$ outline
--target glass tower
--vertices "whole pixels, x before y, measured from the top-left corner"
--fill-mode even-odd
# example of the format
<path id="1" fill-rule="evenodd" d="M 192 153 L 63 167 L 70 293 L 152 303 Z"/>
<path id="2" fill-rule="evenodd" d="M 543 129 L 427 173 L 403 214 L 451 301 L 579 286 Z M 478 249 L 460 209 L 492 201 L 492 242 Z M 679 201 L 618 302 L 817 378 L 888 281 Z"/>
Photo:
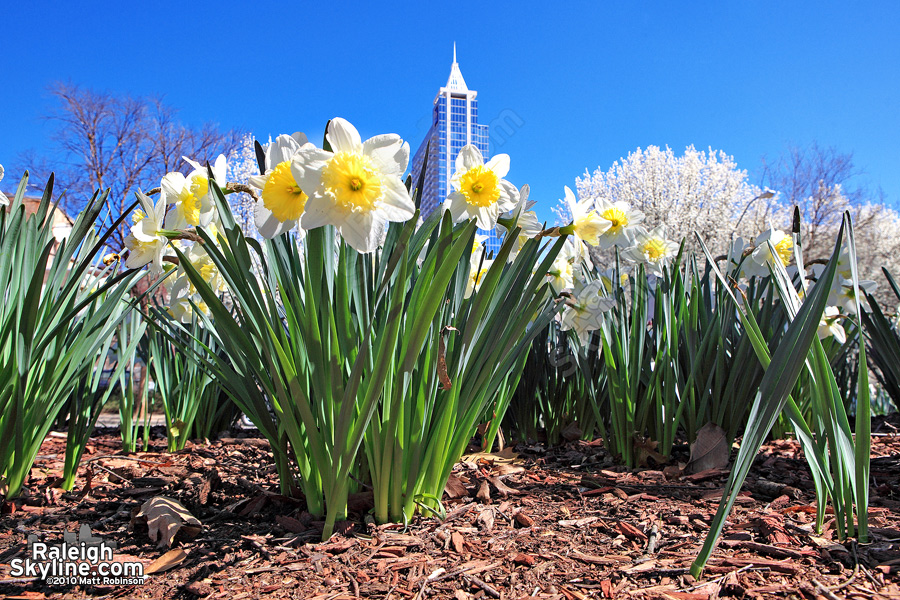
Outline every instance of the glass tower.
<path id="1" fill-rule="evenodd" d="M 427 155 L 427 163 L 421 199 L 421 213 L 423 218 L 439 208 L 451 190 L 449 180 L 455 172 L 456 157 L 465 145 L 474 144 L 481 152 L 486 161 L 489 157 L 489 125 L 478 124 L 477 91 L 468 89 L 456 59 L 456 48 L 454 43 L 453 61 L 447 86 L 441 87 L 433 102 L 432 124 L 424 140 L 413 157 L 411 174 L 413 186 L 417 185 Z M 480 234 L 487 235 L 487 249 L 496 253 L 500 246 L 500 241 L 495 232 L 478 229 Z"/>

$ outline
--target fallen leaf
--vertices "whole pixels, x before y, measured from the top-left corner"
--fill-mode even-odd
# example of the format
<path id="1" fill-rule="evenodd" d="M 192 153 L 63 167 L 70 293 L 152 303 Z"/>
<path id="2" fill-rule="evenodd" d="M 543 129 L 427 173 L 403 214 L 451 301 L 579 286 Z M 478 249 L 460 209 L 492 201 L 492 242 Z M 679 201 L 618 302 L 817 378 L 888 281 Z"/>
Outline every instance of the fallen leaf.
<path id="1" fill-rule="evenodd" d="M 148 575 L 163 572 L 173 568 L 181 564 L 188 556 L 186 552 L 181 548 L 177 548 L 167 552 L 152 562 L 146 569 L 144 573 Z"/>
<path id="2" fill-rule="evenodd" d="M 724 429 L 711 422 L 705 425 L 698 431 L 697 438 L 691 445 L 691 457 L 686 469 L 693 474 L 708 470 L 725 468 L 728 464 L 730 456 L 730 450 Z"/>
<path id="3" fill-rule="evenodd" d="M 478 516 L 477 521 L 482 527 L 486 531 L 491 531 L 494 525 L 495 520 L 494 518 L 493 511 L 489 508 L 485 508 L 487 509 L 482 510 Z"/>
<path id="4" fill-rule="evenodd" d="M 175 500 L 162 496 L 157 496 L 145 502 L 136 516 L 137 519 L 144 518 L 147 523 L 149 536 L 152 541 L 158 541 L 158 548 L 164 545 L 171 547 L 178 532 L 189 538 L 194 537 L 201 531 L 202 526 L 199 520 L 190 513 L 185 507 Z"/>
<path id="5" fill-rule="evenodd" d="M 469 495 L 468 491 L 462 481 L 455 474 L 451 474 L 445 486 L 444 493 L 451 499 L 455 499 L 468 496 Z"/>
<path id="6" fill-rule="evenodd" d="M 646 438 L 636 437 L 634 441 L 634 447 L 636 451 L 639 466 L 649 466 L 648 459 L 652 458 L 659 466 L 669 461 L 667 457 L 656 451 L 659 442 Z"/>
<path id="7" fill-rule="evenodd" d="M 489 484 L 487 480 L 482 480 L 480 486 L 479 490 L 476 494 L 476 499 L 486 503 L 490 501 L 490 489 Z"/>

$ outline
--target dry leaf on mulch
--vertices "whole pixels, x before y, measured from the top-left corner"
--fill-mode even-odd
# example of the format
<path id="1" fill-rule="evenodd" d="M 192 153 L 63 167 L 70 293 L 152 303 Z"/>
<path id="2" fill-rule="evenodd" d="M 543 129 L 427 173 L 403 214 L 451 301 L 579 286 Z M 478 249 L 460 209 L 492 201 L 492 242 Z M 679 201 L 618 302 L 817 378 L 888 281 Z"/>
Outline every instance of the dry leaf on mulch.
<path id="1" fill-rule="evenodd" d="M 136 521 L 141 519 L 146 520 L 149 531 L 150 540 L 158 541 L 158 548 L 164 545 L 171 547 L 177 534 L 180 533 L 189 539 L 197 536 L 202 528 L 200 521 L 195 517 L 181 504 L 175 500 L 162 496 L 156 496 L 143 504 L 140 511 L 135 517 Z"/>

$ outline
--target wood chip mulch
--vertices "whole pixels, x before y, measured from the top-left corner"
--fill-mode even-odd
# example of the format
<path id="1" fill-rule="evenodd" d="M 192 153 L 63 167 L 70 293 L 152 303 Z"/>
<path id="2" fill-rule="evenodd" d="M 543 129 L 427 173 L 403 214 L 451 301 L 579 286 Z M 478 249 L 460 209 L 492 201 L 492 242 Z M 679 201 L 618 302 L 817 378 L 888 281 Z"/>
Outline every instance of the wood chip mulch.
<path id="1" fill-rule="evenodd" d="M 322 544 L 320 523 L 305 511 L 303 501 L 281 495 L 267 443 L 251 432 L 209 443 L 191 443 L 183 453 L 164 453 L 164 440 L 155 440 L 151 452 L 122 455 L 115 430 L 105 430 L 92 439 L 73 492 L 66 493 L 53 486 L 62 469 L 65 437 L 55 433 L 44 443 L 22 498 L 2 506 L 0 521 L 0 598 L 183 598 L 348 600 L 358 598 L 422 599 L 426 598 L 579 600 L 587 598 L 654 598 L 688 600 L 743 598 L 867 599 L 900 598 L 900 435 L 896 416 L 873 423 L 870 544 L 836 540 L 830 515 L 822 533 L 814 533 L 815 495 L 807 469 L 795 441 L 768 442 L 758 458 L 701 581 L 688 574 L 717 508 L 728 472 L 719 470 L 683 476 L 671 465 L 631 471 L 616 465 L 599 443 L 576 442 L 551 450 L 539 445 L 519 446 L 517 460 L 494 462 L 488 457 L 457 465 L 444 497 L 447 518 L 419 517 L 408 525 L 375 525 L 367 514 L 372 507 L 371 492 L 352 496 L 349 521 L 339 524 L 340 534 Z M 54 544 L 86 523 L 104 541 L 117 543 L 116 560 L 138 560 L 147 566 L 162 556 L 170 565 L 138 586 L 48 586 L 39 580 L 11 579 L 9 561 L 26 556 L 29 534 Z M 159 495 L 175 499 L 203 524 L 199 536 L 175 538 L 176 558 L 149 539 L 147 525 L 134 518 L 144 502 Z M 686 448 L 677 449 L 674 460 L 686 461 Z"/>

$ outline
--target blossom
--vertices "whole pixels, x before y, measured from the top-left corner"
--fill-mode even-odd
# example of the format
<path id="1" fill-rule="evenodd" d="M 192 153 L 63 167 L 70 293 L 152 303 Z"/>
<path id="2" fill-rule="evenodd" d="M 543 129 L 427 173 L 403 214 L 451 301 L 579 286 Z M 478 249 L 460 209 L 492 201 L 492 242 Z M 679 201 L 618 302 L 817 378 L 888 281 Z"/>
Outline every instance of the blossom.
<path id="1" fill-rule="evenodd" d="M 563 202 L 567 216 L 571 219 L 571 224 L 566 227 L 577 241 L 586 243 L 592 246 L 598 246 L 599 238 L 609 227 L 609 222 L 602 219 L 593 208 L 593 201 L 589 199 L 578 201 L 570 188 L 565 185 Z"/>
<path id="2" fill-rule="evenodd" d="M 580 267 L 585 266 L 589 272 L 593 267 L 590 261 L 589 255 L 583 243 L 573 239 L 567 239 L 558 255 L 548 270 L 547 276 L 552 288 L 557 292 L 573 287 L 576 270 Z"/>
<path id="3" fill-rule="evenodd" d="M 612 203 L 602 199 L 598 204 L 597 213 L 606 226 L 604 232 L 598 237 L 598 244 L 601 248 L 606 249 L 616 246 L 627 248 L 632 244 L 634 229 L 644 221 L 644 213 L 631 208 L 623 200 Z"/>
<path id="4" fill-rule="evenodd" d="M 141 208 L 132 215 L 133 225 L 130 230 L 130 234 L 125 238 L 124 242 L 129 254 L 124 267 L 131 269 L 136 269 L 150 264 L 150 274 L 155 275 L 162 273 L 162 261 L 168 239 L 160 232 L 166 211 L 166 195 L 161 193 L 159 198 L 155 204 L 145 195 L 138 190 L 137 195 Z"/>
<path id="5" fill-rule="evenodd" d="M 300 222 L 302 227 L 308 230 L 328 224 L 334 225 L 347 243 L 360 252 L 372 252 L 383 242 L 388 222 L 404 222 L 415 215 L 415 207 L 401 178 L 409 163 L 409 145 L 396 134 L 378 135 L 363 142 L 356 128 L 344 119 L 336 118 L 330 122 L 326 136 L 333 152 L 317 148 L 311 144 L 304 145 L 292 156 L 291 169 L 294 179 L 308 196 Z"/>
<path id="6" fill-rule="evenodd" d="M 530 189 L 527 184 L 522 186 L 516 206 L 502 217 L 501 221 L 515 222 L 515 226 L 521 228 L 511 250 L 508 261 L 512 262 L 527 240 L 539 235 L 543 228 L 534 211 L 527 210 L 534 206 L 536 202 L 528 202 Z M 497 229 L 504 237 L 510 232 L 502 222 L 498 222 Z"/>
<path id="7" fill-rule="evenodd" d="M 5 206 L 9 205 L 9 199 L 0 190 L 0 206 Z M 1 164 L 0 166 L 0 181 L 2 181 L 4 174 L 4 170 Z"/>
<path id="8" fill-rule="evenodd" d="M 673 239 L 686 238 L 688 248 L 699 250 L 694 234 L 698 233 L 711 249 L 725 248 L 736 234 L 758 230 L 766 215 L 772 214 L 767 200 L 775 195 L 750 184 L 747 172 L 739 168 L 734 159 L 722 152 L 711 149 L 704 151 L 688 146 L 680 156 L 667 147 L 638 148 L 606 169 L 598 169 L 591 174 L 586 173 L 576 181 L 578 197 L 593 201 L 598 208 L 603 204 L 614 205 L 619 202 L 644 214 L 646 223 L 665 223 Z M 565 207 L 561 206 L 557 213 L 564 213 Z"/>
<path id="9" fill-rule="evenodd" d="M 483 155 L 477 147 L 471 144 L 463 147 L 456 158 L 456 170 L 450 180 L 453 190 L 447 197 L 448 208 L 455 222 L 459 223 L 467 219 L 475 218 L 479 229 L 493 229 L 496 225 L 500 214 L 515 208 L 518 200 L 518 191 L 514 185 L 504 179 L 509 169 L 509 156 L 505 154 L 498 154 L 485 163 Z"/>
<path id="10" fill-rule="evenodd" d="M 596 280 L 586 284 L 579 280 L 575 282 L 575 293 L 566 299 L 566 306 L 561 317 L 561 331 L 573 330 L 585 344 L 590 332 L 601 328 L 603 324 L 603 315 L 616 304 L 615 300 L 605 295 L 602 281 Z"/>
<path id="11" fill-rule="evenodd" d="M 560 253 L 554 261 L 548 271 L 547 276 L 551 286 L 555 291 L 560 292 L 565 289 L 572 287 L 574 282 L 574 270 L 572 262 Z"/>
<path id="12" fill-rule="evenodd" d="M 175 171 L 164 176 L 161 184 L 162 194 L 173 208 L 166 217 L 165 222 L 166 229 L 178 230 L 190 227 L 208 226 L 217 214 L 215 204 L 210 192 L 207 169 L 191 159 L 182 157 L 195 169 L 187 176 Z M 224 155 L 219 155 L 212 168 L 214 178 L 223 186 L 225 182 L 227 166 Z"/>
<path id="13" fill-rule="evenodd" d="M 774 258 L 767 242 L 771 243 L 782 265 L 787 266 L 790 262 L 793 255 L 793 241 L 791 237 L 783 232 L 770 227 L 756 238 L 754 245 L 754 249 L 749 256 L 749 260 L 744 262 L 744 271 L 747 277 L 756 276 L 765 276 L 769 274 L 768 265 L 774 265 Z"/>
<path id="14" fill-rule="evenodd" d="M 846 313 L 855 315 L 857 312 L 856 296 L 852 280 L 840 278 L 840 282 L 836 279 L 829 294 L 828 303 L 841 307 Z M 865 309 L 869 308 L 866 293 L 872 294 L 876 289 L 878 285 L 875 281 L 867 280 L 861 280 L 857 283 L 861 292 L 859 299 L 859 304 Z"/>
<path id="15" fill-rule="evenodd" d="M 303 214 L 308 195 L 300 189 L 291 171 L 291 163 L 293 156 L 299 148 L 308 143 L 305 134 L 298 132 L 291 136 L 279 135 L 274 142 L 267 145 L 265 152 L 265 174 L 249 177 L 249 183 L 262 190 L 261 200 L 254 205 L 254 219 L 257 229 L 263 237 L 271 239 L 295 227 Z"/>
<path id="16" fill-rule="evenodd" d="M 838 307 L 834 306 L 828 306 L 826 307 L 818 328 L 818 335 L 819 339 L 825 339 L 833 336 L 840 345 L 846 343 L 846 333 L 840 322 L 840 311 Z"/>
<path id="17" fill-rule="evenodd" d="M 644 263 L 647 267 L 647 272 L 658 276 L 662 275 L 662 269 L 677 255 L 680 245 L 666 238 L 664 225 L 660 225 L 648 232 L 642 228 L 635 233 L 635 245 L 621 253 L 623 257 L 634 262 Z"/>
<path id="18" fill-rule="evenodd" d="M 186 276 L 177 278 L 170 291 L 169 312 L 173 317 L 182 322 L 191 322 L 194 318 L 196 313 L 194 307 L 196 306 L 199 311 L 205 314 L 209 314 L 208 307 L 200 295 L 196 293 Z"/>

